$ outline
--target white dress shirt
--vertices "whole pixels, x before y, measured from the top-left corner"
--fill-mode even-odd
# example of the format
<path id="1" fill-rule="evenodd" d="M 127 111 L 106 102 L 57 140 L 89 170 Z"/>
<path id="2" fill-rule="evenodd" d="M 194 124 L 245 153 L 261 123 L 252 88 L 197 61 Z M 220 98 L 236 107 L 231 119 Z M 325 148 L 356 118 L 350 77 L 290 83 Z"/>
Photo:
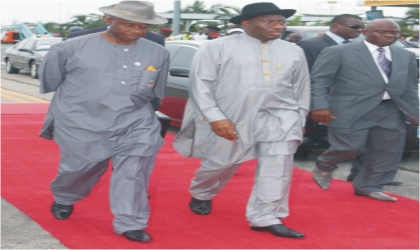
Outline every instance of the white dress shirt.
<path id="1" fill-rule="evenodd" d="M 326 31 L 325 34 L 329 36 L 332 39 L 338 44 L 340 45 L 345 43 L 344 42 L 347 40 L 335 34 L 330 31 Z M 350 41 L 351 41 L 351 39 L 347 39 Z"/>
<path id="2" fill-rule="evenodd" d="M 370 51 L 375 62 L 386 84 L 389 80 L 388 77 L 380 66 L 377 58 L 380 52 L 377 50 L 379 47 L 375 45 L 370 43 L 365 40 L 364 42 L 368 48 L 369 52 Z M 386 46 L 382 48 L 385 50 L 385 56 L 389 61 L 393 61 L 392 60 L 391 54 L 389 46 Z M 391 99 L 391 98 L 387 92 L 385 91 L 384 95 L 382 99 L 384 100 Z"/>

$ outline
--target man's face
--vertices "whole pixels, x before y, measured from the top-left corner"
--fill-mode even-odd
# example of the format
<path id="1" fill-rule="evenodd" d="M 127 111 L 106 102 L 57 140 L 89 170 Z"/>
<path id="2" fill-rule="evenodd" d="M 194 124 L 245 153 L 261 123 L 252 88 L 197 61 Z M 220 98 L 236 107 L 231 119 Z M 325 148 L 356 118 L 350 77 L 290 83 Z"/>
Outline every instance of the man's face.
<path id="1" fill-rule="evenodd" d="M 242 21 L 242 24 L 245 28 L 247 34 L 257 39 L 264 43 L 270 40 L 278 39 L 287 28 L 286 19 L 281 15 L 263 15 L 265 16 L 256 17 L 252 19 Z"/>
<path id="2" fill-rule="evenodd" d="M 214 33 L 216 33 L 218 32 L 212 29 L 206 28 L 205 30 L 205 34 L 208 35 L 210 35 Z"/>
<path id="3" fill-rule="evenodd" d="M 288 41 L 292 43 L 296 43 L 300 41 L 301 39 L 301 37 L 299 35 L 295 34 L 290 34 L 288 37 Z"/>
<path id="4" fill-rule="evenodd" d="M 341 19 L 340 23 L 332 23 L 330 31 L 333 33 L 343 38 L 344 39 L 348 39 L 357 38 L 362 32 L 365 26 L 362 20 L 355 18 L 346 18 L 342 20 Z"/>
<path id="5" fill-rule="evenodd" d="M 363 31 L 364 36 L 366 37 L 366 41 L 367 41 L 372 44 L 382 47 L 391 45 L 397 41 L 400 35 L 400 27 L 396 23 L 389 21 L 386 20 L 379 23 L 375 23 L 374 25 L 369 25 L 367 29 Z"/>
<path id="6" fill-rule="evenodd" d="M 131 43 L 135 42 L 146 34 L 150 26 L 150 24 L 140 23 L 127 20 L 119 18 L 111 17 L 107 19 L 107 21 L 109 26 L 109 30 L 112 35 L 119 40 L 127 43 Z"/>
<path id="7" fill-rule="evenodd" d="M 415 40 L 419 40 L 419 34 L 417 33 L 415 33 L 412 35 L 412 39 Z"/>

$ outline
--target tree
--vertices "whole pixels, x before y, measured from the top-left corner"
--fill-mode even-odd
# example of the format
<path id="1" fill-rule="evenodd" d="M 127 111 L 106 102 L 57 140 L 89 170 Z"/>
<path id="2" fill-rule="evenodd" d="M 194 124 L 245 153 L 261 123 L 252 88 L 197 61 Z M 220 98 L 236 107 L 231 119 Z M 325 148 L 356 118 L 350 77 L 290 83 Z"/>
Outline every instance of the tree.
<path id="1" fill-rule="evenodd" d="M 80 26 L 86 29 L 93 28 L 105 25 L 105 21 L 102 18 L 102 16 L 97 14 L 91 13 L 92 14 L 84 15 L 79 15 L 73 16 L 71 21 L 67 24 L 69 24 L 69 27 L 74 26 Z"/>
<path id="2" fill-rule="evenodd" d="M 189 5 L 185 8 L 181 10 L 181 13 L 209 13 L 209 10 L 206 9 L 205 4 L 203 1 L 197 0 L 191 5 Z"/>
<path id="3" fill-rule="evenodd" d="M 300 21 L 301 20 L 301 16 L 295 16 L 292 20 L 288 21 L 287 24 L 289 26 L 298 26 L 302 25 Z"/>
<path id="4" fill-rule="evenodd" d="M 398 22 L 400 26 L 401 30 L 401 33 L 406 33 L 410 35 L 411 35 L 415 32 L 418 32 L 418 30 L 414 30 L 414 25 L 418 25 L 419 23 L 419 8 L 410 8 L 406 13 L 406 17 L 402 20 Z"/>

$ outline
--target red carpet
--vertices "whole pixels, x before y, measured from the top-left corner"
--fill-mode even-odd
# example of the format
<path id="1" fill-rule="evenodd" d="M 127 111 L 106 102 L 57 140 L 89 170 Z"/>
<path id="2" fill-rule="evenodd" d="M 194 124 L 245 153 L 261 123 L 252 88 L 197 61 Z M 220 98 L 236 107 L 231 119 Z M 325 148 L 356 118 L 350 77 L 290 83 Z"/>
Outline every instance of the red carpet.
<path id="1" fill-rule="evenodd" d="M 58 148 L 55 143 L 38 137 L 43 119 L 40 110 L 45 110 L 45 106 L 31 109 L 15 108 L 11 105 L 4 105 L 1 111 L 8 115 L 2 115 L 2 196 L 38 223 L 69 248 L 118 248 L 177 248 L 286 248 L 313 249 L 332 248 L 419 249 L 419 205 L 418 201 L 402 197 L 395 203 L 380 202 L 352 195 L 351 184 L 335 179 L 329 191 L 322 190 L 313 183 L 310 172 L 294 169 L 290 200 L 291 214 L 284 222 L 287 226 L 305 233 L 307 238 L 299 240 L 273 237 L 271 234 L 251 231 L 245 217 L 245 208 L 253 180 L 255 161 L 248 162 L 241 167 L 233 179 L 214 201 L 214 207 L 210 216 L 198 216 L 189 211 L 188 204 L 190 196 L 187 190 L 191 179 L 200 161 L 196 159 L 185 159 L 174 151 L 170 143 L 175 136 L 168 134 L 166 138 L 167 143 L 160 151 L 150 185 L 151 218 L 147 232 L 151 234 L 154 240 L 147 244 L 131 242 L 120 236 L 113 233 L 112 218 L 108 202 L 108 193 L 110 170 L 104 176 L 88 198 L 75 205 L 75 211 L 69 220 L 61 221 L 55 220 L 50 213 L 49 208 L 52 202 L 52 196 L 49 190 L 49 184 L 56 174 L 59 155 Z"/>

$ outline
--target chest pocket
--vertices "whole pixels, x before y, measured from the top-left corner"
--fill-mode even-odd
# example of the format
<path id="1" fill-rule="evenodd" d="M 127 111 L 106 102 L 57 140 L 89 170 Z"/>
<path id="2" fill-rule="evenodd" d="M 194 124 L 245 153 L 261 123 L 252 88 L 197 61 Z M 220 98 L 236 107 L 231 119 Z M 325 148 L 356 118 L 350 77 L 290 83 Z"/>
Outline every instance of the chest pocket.
<path id="1" fill-rule="evenodd" d="M 132 81 L 138 83 L 132 90 L 130 94 L 131 100 L 137 108 L 141 108 L 148 103 L 155 97 L 154 90 L 155 85 L 158 79 L 159 70 L 155 69 L 153 71 L 147 69 L 142 71 L 139 76 L 135 75 L 132 75 Z"/>
<path id="2" fill-rule="evenodd" d="M 110 108 L 115 111 L 125 108 L 133 109 L 134 107 L 139 109 L 143 107 L 152 100 L 155 96 L 154 91 L 154 87 L 156 83 L 159 70 L 152 71 L 144 69 L 145 70 L 132 70 L 130 78 L 114 79 L 117 84 L 113 84 L 111 89 L 106 96 L 100 103 Z"/>

